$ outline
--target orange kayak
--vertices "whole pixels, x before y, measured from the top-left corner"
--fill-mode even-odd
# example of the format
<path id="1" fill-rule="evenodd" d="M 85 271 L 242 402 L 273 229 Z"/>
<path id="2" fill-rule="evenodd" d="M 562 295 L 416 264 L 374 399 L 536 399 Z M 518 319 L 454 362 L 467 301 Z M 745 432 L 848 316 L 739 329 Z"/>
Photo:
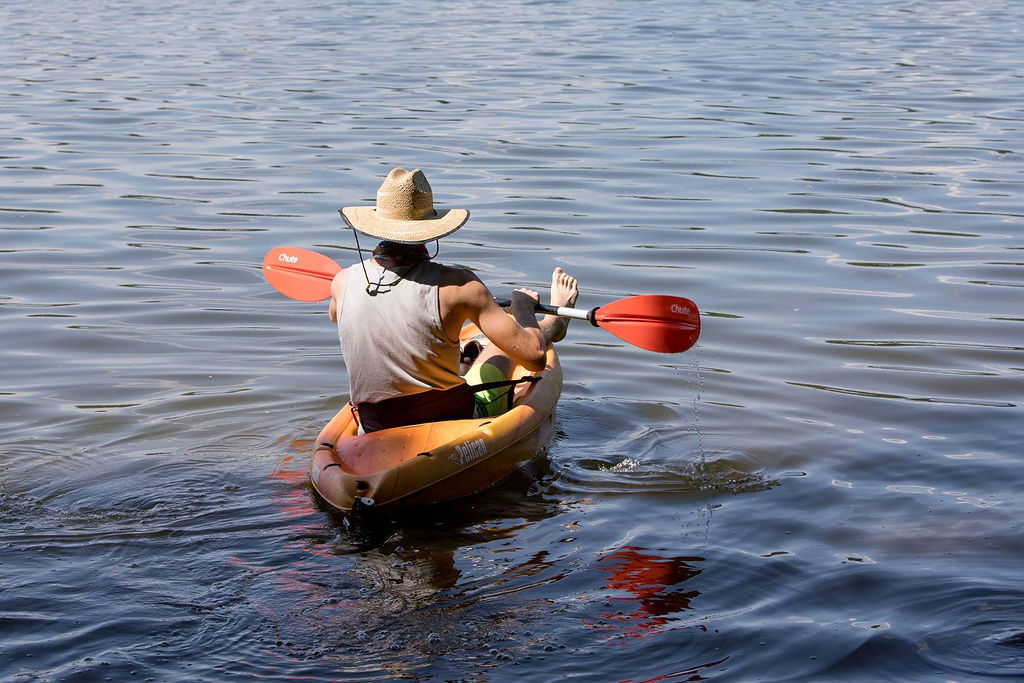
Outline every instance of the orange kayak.
<path id="1" fill-rule="evenodd" d="M 545 369 L 539 373 L 531 373 L 521 366 L 515 369 L 512 379 L 531 375 L 540 376 L 540 381 L 517 385 L 512 409 L 500 416 L 447 421 L 401 427 L 359 435 L 350 404 L 346 404 L 323 429 L 317 439 L 310 467 L 310 479 L 315 490 L 331 507 L 343 511 L 364 508 L 392 512 L 467 496 L 492 487 L 516 470 L 518 466 L 545 451 L 554 432 L 556 404 L 562 388 L 562 373 L 555 350 L 549 345 Z M 461 336 L 467 340 L 478 332 L 468 325 Z"/>

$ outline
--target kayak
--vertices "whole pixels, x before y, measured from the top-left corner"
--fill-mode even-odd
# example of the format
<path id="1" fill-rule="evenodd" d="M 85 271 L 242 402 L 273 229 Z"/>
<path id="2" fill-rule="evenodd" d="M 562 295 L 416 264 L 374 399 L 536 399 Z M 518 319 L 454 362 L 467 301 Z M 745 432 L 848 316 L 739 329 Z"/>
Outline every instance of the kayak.
<path id="1" fill-rule="evenodd" d="M 343 512 L 368 510 L 394 512 L 468 496 L 494 486 L 526 462 L 545 452 L 555 429 L 555 408 L 562 388 L 562 372 L 555 350 L 549 345 L 544 370 L 534 374 L 521 366 L 515 368 L 512 379 L 533 375 L 540 380 L 516 385 L 512 408 L 499 416 L 446 421 L 392 428 L 360 435 L 351 404 L 346 404 L 322 430 L 315 443 L 309 474 L 314 490 L 328 505 Z M 480 331 L 468 324 L 460 334 L 463 342 L 478 336 Z"/>
<path id="2" fill-rule="evenodd" d="M 519 464 L 544 452 L 554 432 L 555 406 L 561 393 L 562 373 L 554 350 L 548 347 L 545 370 L 535 374 L 517 366 L 511 379 L 530 377 L 538 381 L 521 384 L 514 394 L 514 407 L 497 417 L 448 421 L 389 429 L 360 436 L 351 404 L 346 404 L 319 434 L 308 474 L 315 490 L 328 505 L 342 511 L 376 507 L 395 511 L 470 495 L 490 487 L 514 471 Z M 683 297 L 659 295 L 630 296 L 589 310 L 536 304 L 537 313 L 584 320 L 631 345 L 659 353 L 680 353 L 694 346 L 700 334 L 700 316 L 696 304 Z M 261 267 L 266 280 L 281 294 L 300 301 L 322 301 L 331 297 L 331 283 L 342 267 L 324 255 L 302 248 L 278 247 L 266 253 Z M 464 343 L 479 335 L 477 328 L 468 325 L 461 336 Z M 511 302 L 495 299 L 503 307 Z"/>

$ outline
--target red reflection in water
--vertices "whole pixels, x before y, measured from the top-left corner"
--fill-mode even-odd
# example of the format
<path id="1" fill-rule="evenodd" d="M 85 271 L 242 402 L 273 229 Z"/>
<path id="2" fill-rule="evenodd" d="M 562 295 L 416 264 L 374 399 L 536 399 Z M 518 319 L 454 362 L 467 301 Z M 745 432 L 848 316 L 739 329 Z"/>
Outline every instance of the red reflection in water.
<path id="1" fill-rule="evenodd" d="M 611 600 L 635 604 L 629 613 L 602 613 L 599 617 L 613 624 L 593 625 L 600 628 L 613 629 L 624 627 L 622 635 L 637 638 L 650 635 L 676 619 L 673 615 L 690 609 L 691 601 L 699 596 L 699 591 L 685 591 L 672 588 L 702 573 L 693 563 L 703 562 L 705 558 L 684 556 L 666 557 L 653 554 L 640 547 L 626 546 L 600 557 L 598 570 L 608 575 L 604 583 L 608 589 L 626 592 L 629 596 L 613 596 Z"/>
<path id="2" fill-rule="evenodd" d="M 309 477 L 306 469 L 308 453 L 313 443 L 311 439 L 281 439 L 280 443 L 288 442 L 289 454 L 283 455 L 272 473 L 271 478 L 284 485 L 271 495 L 282 511 L 285 519 L 294 519 L 316 513 L 313 502 L 304 485 Z"/>
<path id="3" fill-rule="evenodd" d="M 698 674 L 700 670 L 719 665 L 727 661 L 730 658 L 726 657 L 721 659 L 704 663 L 682 670 L 676 671 L 640 681 L 636 683 L 655 683 L 659 681 L 672 680 L 684 680 L 688 682 L 704 681 L 709 679 Z M 682 679 L 680 677 L 689 675 L 688 678 Z M 633 683 L 630 681 L 625 681 L 621 683 Z"/>

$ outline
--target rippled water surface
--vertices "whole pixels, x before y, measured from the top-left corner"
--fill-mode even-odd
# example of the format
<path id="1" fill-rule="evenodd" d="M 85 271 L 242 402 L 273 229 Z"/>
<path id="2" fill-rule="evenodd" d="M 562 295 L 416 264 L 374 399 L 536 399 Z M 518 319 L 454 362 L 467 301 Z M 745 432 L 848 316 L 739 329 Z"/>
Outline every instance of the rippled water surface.
<path id="1" fill-rule="evenodd" d="M 1024 8 L 990 0 L 931 2 L 444 2 L 300 3 L 13 0 L 0 5 L 0 587 L 0 679 L 307 680 L 969 680 L 1024 677 L 1024 463 L 1021 458 L 1024 357 Z M 340 205 L 368 202 L 391 166 L 424 168 L 440 204 L 470 208 L 471 223 L 443 243 L 440 260 L 473 267 L 499 294 L 521 284 L 543 289 L 555 264 L 579 276 L 588 308 L 633 293 L 688 295 L 702 308 L 700 344 L 678 357 L 639 351 L 592 327 L 575 326 L 560 347 L 567 382 L 559 405 L 559 434 L 548 455 L 491 492 L 373 529 L 351 530 L 316 504 L 304 476 L 312 438 L 345 399 L 346 375 L 323 305 L 289 301 L 265 285 L 258 266 L 267 249 L 288 243 L 352 262 L 354 244 L 335 214 Z"/>

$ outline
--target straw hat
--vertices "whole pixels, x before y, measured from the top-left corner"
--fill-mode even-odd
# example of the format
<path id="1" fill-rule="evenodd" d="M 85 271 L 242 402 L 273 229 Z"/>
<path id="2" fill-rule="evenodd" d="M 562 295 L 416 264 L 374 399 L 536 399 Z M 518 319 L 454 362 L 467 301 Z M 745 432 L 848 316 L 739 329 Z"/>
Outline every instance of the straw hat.
<path id="1" fill-rule="evenodd" d="M 340 211 L 346 222 L 354 229 L 364 234 L 384 240 L 413 244 L 425 243 L 453 233 L 468 220 L 469 212 L 464 209 L 434 210 L 431 187 L 420 169 L 409 171 L 396 167 L 388 175 L 378 190 L 376 198 L 376 206 L 343 207 Z"/>

